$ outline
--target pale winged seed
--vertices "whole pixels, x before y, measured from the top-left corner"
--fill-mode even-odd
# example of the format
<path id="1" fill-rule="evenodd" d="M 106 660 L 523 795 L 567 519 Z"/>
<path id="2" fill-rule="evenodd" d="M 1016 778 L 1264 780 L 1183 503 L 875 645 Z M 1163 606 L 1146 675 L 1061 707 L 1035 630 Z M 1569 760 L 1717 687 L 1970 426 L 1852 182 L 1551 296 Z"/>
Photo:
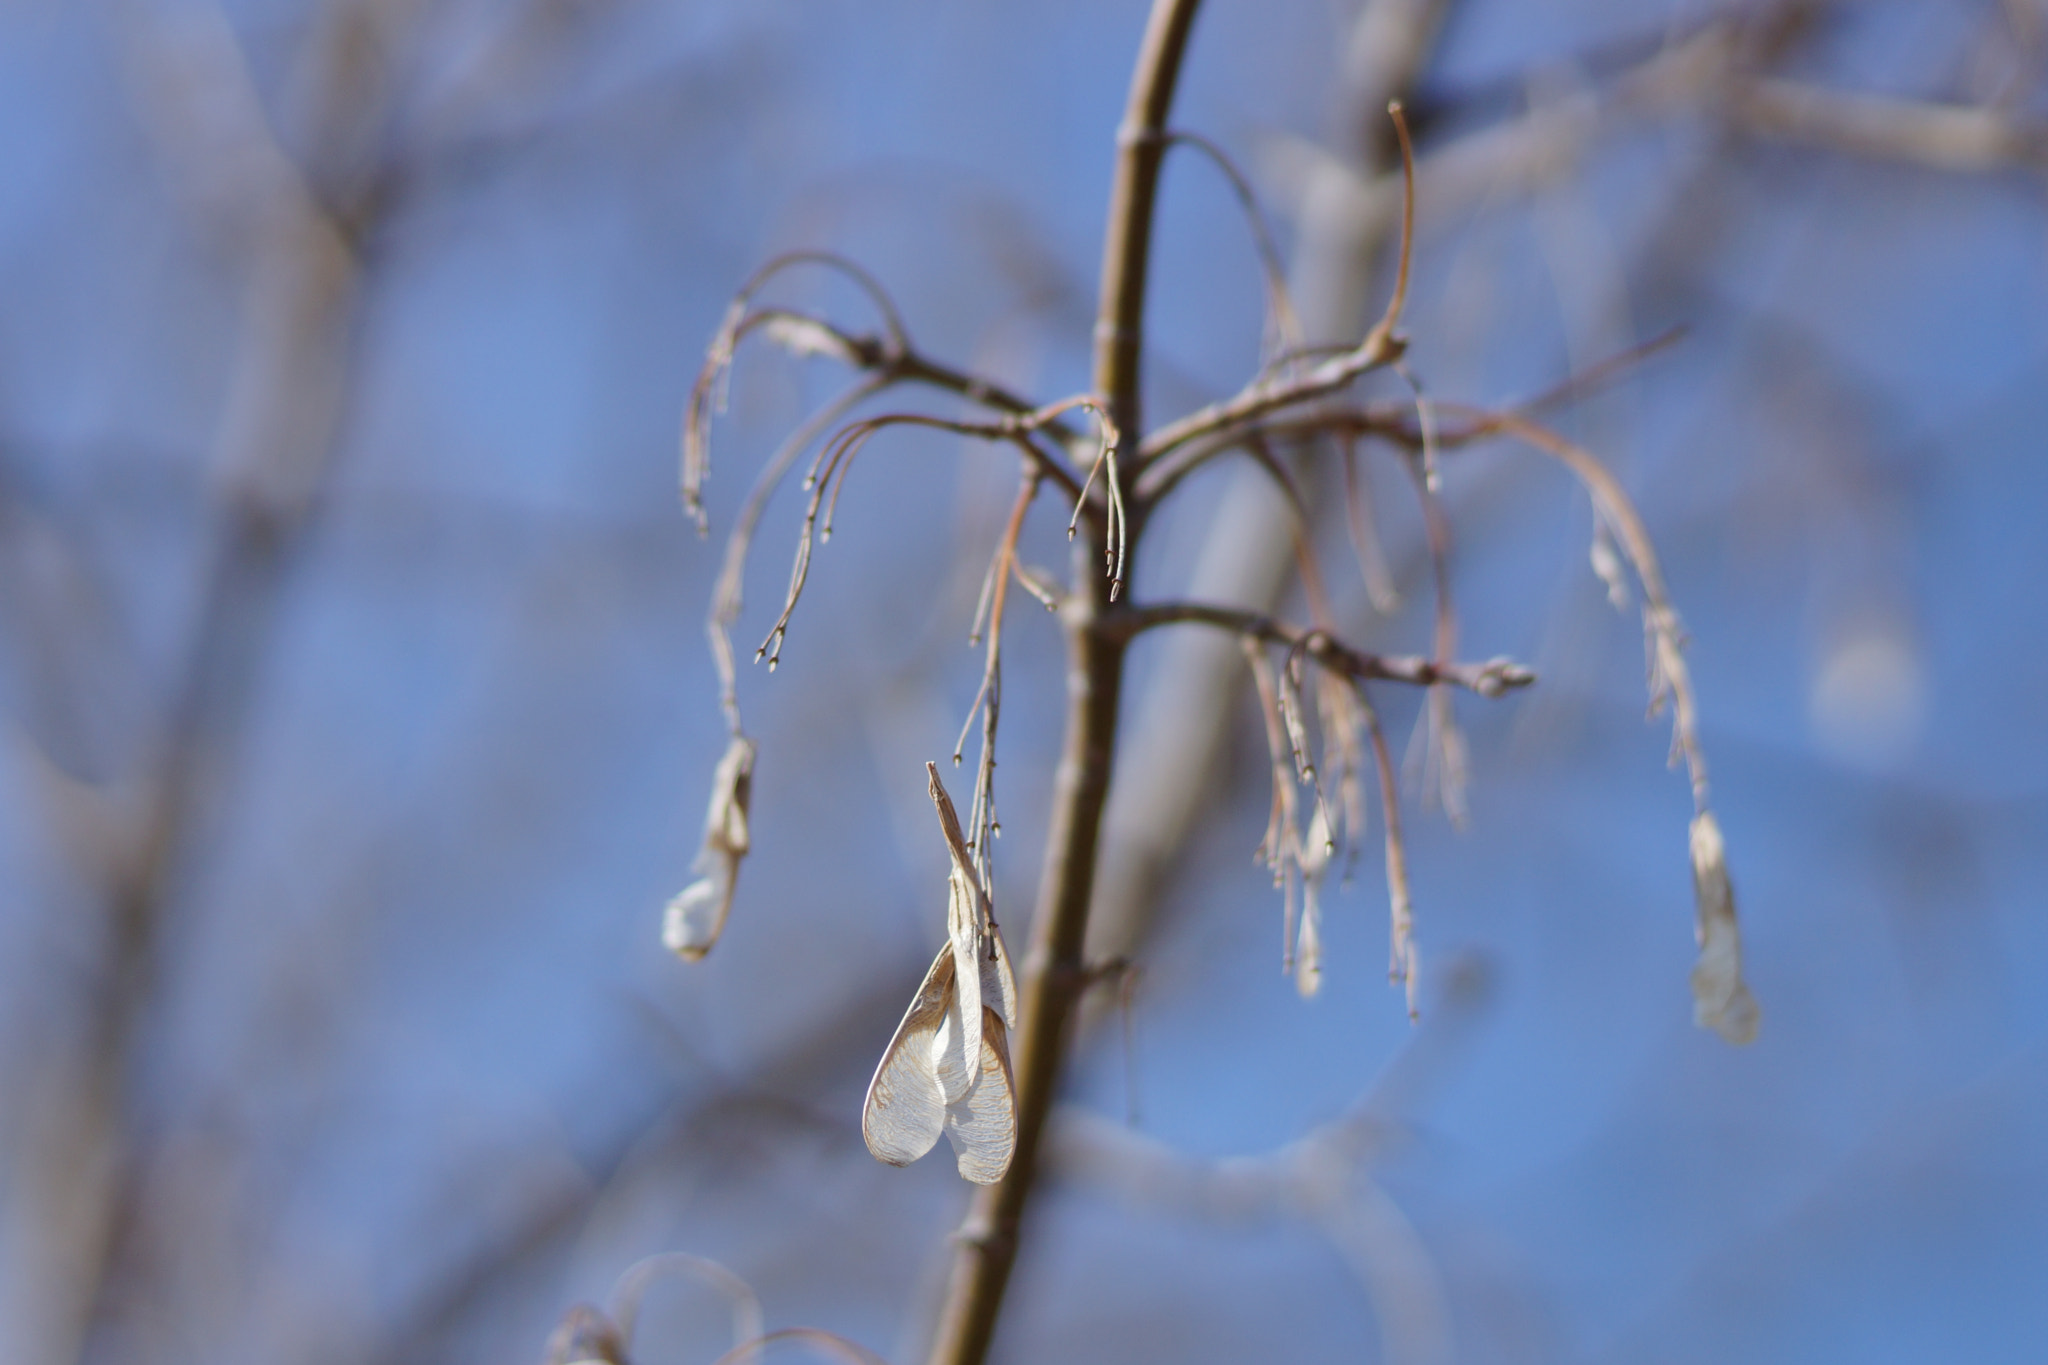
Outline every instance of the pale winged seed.
<path id="1" fill-rule="evenodd" d="M 1700 953 L 1691 974 L 1696 1024 L 1714 1029 L 1727 1043 L 1742 1045 L 1755 1041 L 1760 1021 L 1760 1008 L 1742 978 L 1740 934 L 1722 836 L 1712 812 L 1701 812 L 1691 824 L 1690 849 L 1696 895 L 1696 936 Z"/>
<path id="2" fill-rule="evenodd" d="M 992 995 L 1001 1002 L 1001 1014 L 1006 1026 L 1011 1029 L 1017 1028 L 1017 989 L 1007 949 L 999 927 L 991 920 L 989 925 L 992 953 L 982 961 L 984 1000 Z"/>
<path id="3" fill-rule="evenodd" d="M 663 944 L 687 960 L 701 960 L 717 942 L 731 909 L 739 865 L 750 849 L 749 812 L 755 745 L 743 735 L 734 735 L 715 772 L 702 845 L 692 869 L 702 875 L 667 904 L 663 925 Z"/>
<path id="4" fill-rule="evenodd" d="M 1279 714 L 1284 725 L 1297 780 L 1304 783 L 1313 783 L 1315 773 L 1302 706 L 1298 665 L 1290 658 L 1279 673 L 1277 698 Z"/>
<path id="5" fill-rule="evenodd" d="M 1305 889 L 1295 955 L 1295 979 L 1298 992 L 1303 999 L 1311 999 L 1318 994 L 1321 982 L 1320 959 L 1320 909 L 1317 891 L 1311 886 Z"/>
<path id="6" fill-rule="evenodd" d="M 951 862 L 949 877 L 948 930 L 956 965 L 956 988 L 961 996 L 964 1057 L 980 1055 L 980 1010 L 984 1002 L 984 985 L 989 957 L 998 954 L 997 992 L 1006 1021 L 1015 1021 L 1015 988 L 986 892 L 975 869 L 973 855 L 961 830 L 955 807 L 941 780 L 935 763 L 927 763 L 929 791 L 938 815 Z"/>
<path id="7" fill-rule="evenodd" d="M 950 854 L 948 936 L 874 1074 L 863 1109 L 863 1134 L 873 1155 L 890 1164 L 905 1165 L 928 1152 L 942 1130 L 947 1135 L 963 1177 L 984 1184 L 1001 1180 L 1013 1156 L 1016 1132 L 1015 1100 L 1006 1037 L 1016 1018 L 1016 990 L 1007 952 L 959 826 L 957 814 L 933 764 L 928 764 L 930 788 Z"/>
<path id="8" fill-rule="evenodd" d="M 668 903 L 664 913 L 662 939 L 667 949 L 690 961 L 702 960 L 718 938 L 730 908 L 734 883 L 721 862 L 710 874 L 689 885 Z"/>
<path id="9" fill-rule="evenodd" d="M 924 1156 L 936 1142 L 944 1126 L 946 1103 L 935 1065 L 937 1036 L 953 1004 L 953 960 L 949 948 L 941 948 L 884 1053 L 869 1086 L 862 1109 L 862 1133 L 870 1151 L 879 1161 L 904 1166 Z"/>
<path id="10" fill-rule="evenodd" d="M 945 1132 L 955 1152 L 958 1170 L 963 1177 L 978 1184 L 992 1184 L 1002 1179 L 1014 1155 L 1016 1132 L 1014 1086 L 1007 1046 L 1007 1030 L 994 1009 L 985 1009 L 980 1032 L 983 1041 L 976 1075 L 966 1093 L 946 1109 Z"/>
<path id="11" fill-rule="evenodd" d="M 971 872 L 964 871 L 957 858 L 949 880 L 949 945 L 955 964 L 954 979 L 959 1001 L 959 1016 L 962 1021 L 960 1044 L 963 1058 L 979 1057 L 981 1045 L 981 1020 L 983 976 L 981 964 L 979 921 Z"/>
<path id="12" fill-rule="evenodd" d="M 1432 725 L 1437 744 L 1437 778 L 1440 803 L 1453 828 L 1463 831 L 1468 822 L 1467 792 L 1469 776 L 1469 757 L 1463 734 L 1457 725 L 1449 691 L 1439 684 L 1431 697 Z"/>
<path id="13" fill-rule="evenodd" d="M 948 1107 L 966 1098 L 975 1081 L 975 1074 L 968 1064 L 960 999 L 956 992 L 948 1001 L 945 1015 L 932 1039 L 929 1054 L 941 1097 Z M 979 1052 L 979 1039 L 977 1035 L 976 1056 Z"/>
<path id="14" fill-rule="evenodd" d="M 1302 907 L 1295 952 L 1295 979 L 1298 992 L 1303 999 L 1312 998 L 1318 993 L 1321 981 L 1320 958 L 1320 885 L 1329 865 L 1333 843 L 1325 809 L 1319 804 L 1311 815 L 1300 859 L 1302 878 Z"/>

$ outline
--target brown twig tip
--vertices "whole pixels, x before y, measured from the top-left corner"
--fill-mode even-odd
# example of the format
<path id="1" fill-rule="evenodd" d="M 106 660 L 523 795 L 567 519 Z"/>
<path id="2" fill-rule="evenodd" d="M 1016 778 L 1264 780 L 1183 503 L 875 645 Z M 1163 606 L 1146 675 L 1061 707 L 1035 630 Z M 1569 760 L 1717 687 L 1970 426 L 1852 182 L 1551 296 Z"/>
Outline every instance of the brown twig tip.
<path id="1" fill-rule="evenodd" d="M 1394 288 L 1384 314 L 1367 335 L 1361 351 L 1384 363 L 1392 363 L 1405 354 L 1408 340 L 1398 332 L 1409 283 L 1414 236 L 1416 188 L 1414 151 L 1402 104 L 1398 99 L 1388 102 L 1387 111 L 1394 125 L 1403 171 L 1402 227 Z"/>

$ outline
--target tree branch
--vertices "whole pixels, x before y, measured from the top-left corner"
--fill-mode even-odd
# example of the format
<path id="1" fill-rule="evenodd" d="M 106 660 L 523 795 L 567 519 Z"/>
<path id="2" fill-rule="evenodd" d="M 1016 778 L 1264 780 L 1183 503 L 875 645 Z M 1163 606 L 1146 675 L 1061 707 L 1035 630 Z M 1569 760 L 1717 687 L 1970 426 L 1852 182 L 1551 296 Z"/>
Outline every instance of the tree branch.
<path id="1" fill-rule="evenodd" d="M 986 1356 L 1017 1249 L 1022 1216 L 1035 1184 L 1043 1128 L 1059 1082 L 1066 1037 L 1083 981 L 1082 954 L 1095 877 L 1098 836 L 1110 782 L 1126 643 L 1105 627 L 1113 582 L 1103 575 L 1096 548 L 1077 542 L 1073 553 L 1072 589 L 1061 610 L 1068 637 L 1068 715 L 1038 898 L 1020 985 L 1019 1025 L 1013 1044 L 1018 1133 L 1015 1156 L 1004 1180 L 981 1191 L 958 1237 L 958 1250 L 929 1358 L 933 1365 L 978 1365 Z M 1094 387 L 1107 408 L 1108 426 L 1120 434 L 1141 431 L 1140 371 L 1146 274 L 1165 128 L 1181 61 L 1199 0 L 1154 0 L 1118 138 L 1096 332 Z M 1120 499 L 1128 472 L 1110 460 L 1106 473 Z M 1133 548 L 1142 527 L 1141 515 L 1123 528 Z"/>
<path id="2" fill-rule="evenodd" d="M 1447 684 L 1462 687 L 1488 698 L 1534 683 L 1534 670 L 1503 657 L 1479 663 L 1443 662 L 1420 656 L 1382 655 L 1353 648 L 1323 630 L 1294 627 L 1262 613 L 1196 602 L 1178 602 L 1129 608 L 1117 613 L 1104 624 L 1107 630 L 1127 640 L 1147 630 L 1174 624 L 1203 624 L 1263 643 L 1298 648 L 1323 667 L 1352 678 L 1385 680 L 1421 686 Z"/>

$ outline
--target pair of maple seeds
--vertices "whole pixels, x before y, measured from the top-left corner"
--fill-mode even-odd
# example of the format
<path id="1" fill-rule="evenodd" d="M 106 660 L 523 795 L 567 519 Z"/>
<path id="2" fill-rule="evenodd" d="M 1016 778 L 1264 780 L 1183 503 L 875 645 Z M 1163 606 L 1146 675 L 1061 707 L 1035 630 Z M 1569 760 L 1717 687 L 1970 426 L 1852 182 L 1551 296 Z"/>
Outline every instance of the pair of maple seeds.
<path id="1" fill-rule="evenodd" d="M 960 1175 L 979 1184 L 996 1183 L 1009 1168 L 1017 1140 L 1014 1086 L 1007 1039 L 1017 1022 L 1016 983 L 991 903 L 936 765 L 928 762 L 929 788 L 949 854 L 948 942 L 941 947 L 882 1057 L 865 1096 L 862 1131 L 872 1155 L 892 1165 L 905 1165 L 927 1154 L 943 1132 L 955 1150 Z M 704 875 L 668 904 L 663 941 L 685 959 L 700 960 L 717 940 L 730 909 L 739 862 L 749 850 L 748 813 L 754 745 L 736 735 L 719 766 L 697 870 Z"/>

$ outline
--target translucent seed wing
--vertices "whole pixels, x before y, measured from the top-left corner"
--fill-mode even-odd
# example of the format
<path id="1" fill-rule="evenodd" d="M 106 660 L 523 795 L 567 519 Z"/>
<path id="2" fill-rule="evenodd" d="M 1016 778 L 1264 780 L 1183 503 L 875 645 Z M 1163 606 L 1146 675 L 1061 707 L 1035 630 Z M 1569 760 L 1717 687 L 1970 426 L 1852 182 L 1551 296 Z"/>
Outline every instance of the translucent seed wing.
<path id="1" fill-rule="evenodd" d="M 929 1152 L 943 1129 L 946 1101 L 935 1065 L 935 1043 L 952 1007 L 954 967 L 950 944 L 939 952 L 880 1060 L 867 1092 L 862 1113 L 862 1132 L 870 1151 L 878 1159 L 891 1165 L 907 1165 Z"/>
<path id="2" fill-rule="evenodd" d="M 717 942 L 732 907 L 738 869 L 751 846 L 748 818 L 755 745 L 743 736 L 735 735 L 716 769 L 702 844 L 692 869 L 702 875 L 668 903 L 664 914 L 663 941 L 668 948 L 687 960 L 700 961 Z"/>
<path id="3" fill-rule="evenodd" d="M 1000 929 L 991 918 L 989 922 L 990 956 L 983 964 L 983 995 L 985 1000 L 992 996 L 1001 1002 L 1000 1012 L 1007 1027 L 1013 1030 L 1017 1027 L 1017 990 L 1008 953 Z"/>
<path id="4" fill-rule="evenodd" d="M 930 1059 L 943 1106 L 965 1099 L 975 1083 L 976 1073 L 969 1065 L 963 1036 L 964 1032 L 960 1001 L 957 992 L 949 996 L 945 1013 L 934 1034 L 930 1046 Z"/>
<path id="5" fill-rule="evenodd" d="M 954 980 L 959 999 L 958 1019 L 962 1026 L 962 1050 L 964 1058 L 977 1058 L 981 1050 L 981 1022 L 983 1002 L 983 976 L 980 964 L 980 919 L 975 888 L 964 871 L 956 865 L 949 880 L 949 947 L 954 959 Z M 949 1091 L 948 1100 L 956 1097 Z"/>
<path id="6" fill-rule="evenodd" d="M 1321 978 L 1320 961 L 1321 954 L 1319 889 L 1313 881 L 1307 881 L 1304 887 L 1303 907 L 1295 952 L 1295 979 L 1298 992 L 1303 999 L 1313 998 L 1319 991 Z"/>
<path id="7" fill-rule="evenodd" d="M 669 902 L 664 912 L 663 941 L 668 949 L 689 961 L 700 961 L 718 940 L 732 905 L 734 888 L 734 868 L 722 858 L 705 876 L 692 883 Z"/>
<path id="8" fill-rule="evenodd" d="M 1016 1140 L 1014 1085 L 1007 1045 L 1007 1028 L 995 1010 L 984 1007 L 980 1062 L 973 1086 L 963 1098 L 947 1106 L 944 1118 L 945 1133 L 955 1152 L 960 1175 L 977 1184 L 992 1184 L 1002 1179 L 1013 1158 Z"/>

